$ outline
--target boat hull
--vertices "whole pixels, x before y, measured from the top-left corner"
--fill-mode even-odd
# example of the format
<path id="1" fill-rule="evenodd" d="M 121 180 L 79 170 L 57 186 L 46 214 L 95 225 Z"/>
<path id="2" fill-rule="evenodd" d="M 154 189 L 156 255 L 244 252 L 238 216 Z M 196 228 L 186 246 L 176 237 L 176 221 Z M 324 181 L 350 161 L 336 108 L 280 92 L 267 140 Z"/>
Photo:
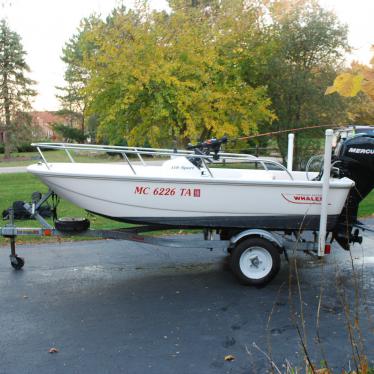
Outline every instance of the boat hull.
<path id="1" fill-rule="evenodd" d="M 300 216 L 295 215 L 273 216 L 229 216 L 191 217 L 175 217 L 171 218 L 167 217 L 113 217 L 91 212 L 116 221 L 137 224 L 151 224 L 167 226 L 175 226 L 187 228 L 205 228 L 220 229 L 227 228 L 238 229 L 255 228 L 273 231 L 296 230 L 319 230 L 320 215 L 314 215 Z M 327 220 L 327 231 L 333 231 L 338 221 L 340 215 L 328 215 Z"/>
<path id="2" fill-rule="evenodd" d="M 86 210 L 118 221 L 190 227 L 229 228 L 262 228 L 272 230 L 295 230 L 302 229 L 313 230 L 318 229 L 321 206 L 322 182 L 279 180 L 225 180 L 211 177 L 195 178 L 163 177 L 161 167 L 159 176 L 146 177 L 139 172 L 138 175 L 131 175 L 131 171 L 122 166 L 121 172 L 94 173 L 95 168 L 90 164 L 83 174 L 76 165 L 70 166 L 70 171 L 61 172 L 61 166 L 47 168 L 43 165 L 31 165 L 28 170 L 37 176 L 59 196 Z M 333 229 L 342 210 L 349 191 L 353 183 L 348 179 L 331 182 L 328 207 L 328 232 Z"/>

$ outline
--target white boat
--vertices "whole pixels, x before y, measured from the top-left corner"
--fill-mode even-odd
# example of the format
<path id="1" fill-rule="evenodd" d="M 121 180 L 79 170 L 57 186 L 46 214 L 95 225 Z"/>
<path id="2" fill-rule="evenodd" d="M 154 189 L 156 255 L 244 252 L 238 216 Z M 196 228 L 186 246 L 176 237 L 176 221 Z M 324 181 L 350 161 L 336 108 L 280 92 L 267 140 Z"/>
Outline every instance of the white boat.
<path id="1" fill-rule="evenodd" d="M 225 139 L 208 141 L 194 147 L 192 151 L 52 143 L 35 143 L 43 161 L 28 167 L 28 171 L 40 178 L 51 189 L 45 194 L 33 193 L 32 202 L 23 204 L 24 209 L 41 224 L 40 228 L 16 227 L 14 207 L 9 209 L 9 224 L 0 229 L 0 235 L 9 238 L 11 250 L 10 258 L 13 269 L 21 269 L 24 265 L 24 259 L 16 254 L 16 237 L 20 235 L 37 235 L 44 236 L 81 234 L 85 236 L 129 240 L 152 244 L 186 247 L 212 248 L 217 247 L 226 249 L 229 254 L 231 268 L 240 281 L 247 285 L 264 285 L 274 278 L 280 268 L 282 252 L 287 256 L 287 249 L 306 251 L 322 256 L 331 252 L 331 245 L 326 243 L 329 234 L 345 249 L 349 249 L 351 243 L 360 242 L 359 229 L 368 229 L 357 221 L 358 205 L 374 188 L 374 136 L 364 135 L 345 140 L 337 148 L 331 164 L 332 130 L 327 130 L 323 169 L 318 173 L 293 171 L 274 161 L 241 154 L 229 154 L 220 152 L 220 145 Z M 41 216 L 42 205 L 55 194 L 86 210 L 115 220 L 146 224 L 134 227 L 111 230 L 89 229 L 90 223 L 88 219 L 67 217 L 54 220 L 54 227 Z M 141 232 L 157 230 L 161 227 L 195 227 L 204 229 L 204 240 L 178 240 L 137 235 Z M 80 151 L 121 153 L 127 164 L 76 163 L 70 151 Z M 64 149 L 71 163 L 52 163 L 47 161 L 43 153 L 43 149 Z M 263 169 L 242 169 L 231 162 L 248 162 Z M 141 155 L 167 157 L 163 162 L 145 162 Z M 308 238 L 301 235 L 303 230 L 311 230 L 315 233 Z M 212 167 L 218 160 L 227 162 L 219 168 Z M 130 161 L 129 155 L 137 156 L 140 162 Z M 214 239 L 214 229 L 218 229 L 219 240 Z M 291 151 L 287 160 L 293 160 Z M 54 209 L 56 199 L 51 200 Z"/>
<path id="2" fill-rule="evenodd" d="M 34 144 L 39 149 L 55 149 L 115 152 L 123 154 L 128 164 L 80 163 L 76 162 L 62 163 L 51 163 L 46 160 L 28 167 L 28 171 L 36 176 L 59 196 L 86 210 L 118 221 L 191 227 L 226 228 L 259 228 L 271 230 L 317 230 L 319 225 L 322 197 L 322 181 L 314 179 L 318 173 L 289 171 L 277 162 L 246 155 L 231 154 L 215 152 L 216 157 L 227 162 L 246 161 L 263 166 L 264 170 L 208 167 L 207 161 L 216 162 L 203 152 L 197 155 L 190 151 L 158 150 L 142 148 L 46 143 Z M 328 210 L 327 230 L 332 231 L 337 223 L 350 190 L 355 185 L 351 179 L 344 178 L 330 178 L 330 191 L 328 195 Z M 143 162 L 142 154 L 165 156 L 169 159 L 157 165 Z M 130 162 L 127 156 L 131 154 L 140 156 L 140 163 Z"/>

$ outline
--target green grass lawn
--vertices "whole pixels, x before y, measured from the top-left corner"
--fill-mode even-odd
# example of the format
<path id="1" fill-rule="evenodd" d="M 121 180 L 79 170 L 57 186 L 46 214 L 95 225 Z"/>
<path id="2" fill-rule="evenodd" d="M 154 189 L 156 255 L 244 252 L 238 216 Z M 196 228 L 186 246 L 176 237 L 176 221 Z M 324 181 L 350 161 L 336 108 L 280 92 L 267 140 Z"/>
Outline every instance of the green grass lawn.
<path id="1" fill-rule="evenodd" d="M 0 174 L 0 213 L 4 210 L 11 206 L 12 202 L 16 200 L 30 201 L 31 194 L 35 191 L 47 192 L 47 187 L 40 182 L 37 178 L 30 174 L 26 173 L 20 173 L 16 174 Z M 59 217 L 67 216 L 76 217 L 87 217 L 88 213 L 72 204 L 62 199 L 58 211 Z M 95 216 L 90 214 L 88 218 L 90 219 L 92 228 L 101 229 L 117 228 L 126 226 L 126 224 L 109 220 L 99 216 Z M 373 190 L 360 205 L 359 215 L 362 217 L 374 215 L 374 192 Z M 20 237 L 16 240 L 20 242 L 25 241 L 51 241 L 51 238 L 29 237 Z M 17 225 L 25 227 L 35 227 L 39 226 L 38 222 L 34 220 L 28 221 L 19 221 Z M 7 243 L 6 239 L 0 237 L 0 245 Z M 8 221 L 0 221 L 0 226 L 5 225 Z M 81 237 L 74 237 L 75 240 L 82 239 Z"/>
<path id="2" fill-rule="evenodd" d="M 12 202 L 17 200 L 30 201 L 31 194 L 35 191 L 39 191 L 43 193 L 48 191 L 48 188 L 35 177 L 28 173 L 19 173 L 15 174 L 0 174 L 0 214 L 4 210 L 11 206 Z M 87 217 L 88 213 L 84 210 L 66 201 L 61 200 L 58 210 L 59 217 L 69 216 L 74 217 Z M 95 216 L 90 214 L 89 218 L 91 222 L 91 227 L 98 229 L 105 229 L 129 226 L 123 223 L 113 221 L 99 216 Z M 51 238 L 29 237 L 18 237 L 16 240 L 20 242 L 25 241 L 38 241 L 42 240 L 47 241 L 51 241 Z M 24 227 L 38 227 L 39 223 L 33 219 L 28 221 L 18 221 L 17 224 Z M 6 225 L 7 221 L 2 221 L 2 215 L 0 218 L 0 226 Z M 0 236 L 0 245 L 8 241 Z M 74 237 L 75 240 L 83 238 Z M 52 223 L 51 219 L 47 220 Z"/>
<path id="3" fill-rule="evenodd" d="M 374 189 L 363 201 L 360 205 L 359 211 L 359 215 L 360 217 L 364 217 L 373 216 L 374 214 Z"/>

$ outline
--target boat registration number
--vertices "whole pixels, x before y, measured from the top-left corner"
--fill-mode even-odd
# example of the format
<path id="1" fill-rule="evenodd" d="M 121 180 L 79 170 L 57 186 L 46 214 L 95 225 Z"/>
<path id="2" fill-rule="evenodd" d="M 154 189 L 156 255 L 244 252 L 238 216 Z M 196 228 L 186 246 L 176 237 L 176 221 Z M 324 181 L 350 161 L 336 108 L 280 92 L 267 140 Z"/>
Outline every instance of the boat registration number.
<path id="1" fill-rule="evenodd" d="M 134 194 L 138 195 L 142 195 L 165 196 L 172 196 L 191 197 L 200 198 L 201 194 L 200 188 L 186 188 L 164 187 L 158 187 L 140 186 L 136 186 L 135 189 Z"/>

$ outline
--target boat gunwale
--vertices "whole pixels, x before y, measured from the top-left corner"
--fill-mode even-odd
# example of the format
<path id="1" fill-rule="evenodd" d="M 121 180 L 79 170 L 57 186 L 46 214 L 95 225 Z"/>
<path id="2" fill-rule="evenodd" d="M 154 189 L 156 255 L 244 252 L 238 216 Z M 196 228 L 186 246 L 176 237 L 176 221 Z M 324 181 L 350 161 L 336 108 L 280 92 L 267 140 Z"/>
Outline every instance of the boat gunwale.
<path id="1" fill-rule="evenodd" d="M 136 175 L 123 175 L 119 176 L 111 175 L 87 174 L 77 174 L 66 172 L 55 172 L 42 165 L 45 169 L 43 170 L 29 169 L 34 166 L 42 166 L 39 164 L 33 164 L 27 167 L 27 171 L 37 176 L 82 179 L 96 179 L 112 181 L 134 181 L 152 183 L 164 183 L 187 184 L 206 184 L 210 185 L 245 186 L 275 186 L 273 187 L 284 186 L 307 187 L 311 188 L 322 187 L 322 181 L 308 181 L 286 180 L 244 180 L 238 180 L 206 177 L 202 178 L 188 178 L 184 177 L 176 178 L 175 176 L 171 177 L 151 177 Z M 330 180 L 330 188 L 339 189 L 353 188 L 355 182 L 345 177 L 340 179 L 334 179 Z"/>

